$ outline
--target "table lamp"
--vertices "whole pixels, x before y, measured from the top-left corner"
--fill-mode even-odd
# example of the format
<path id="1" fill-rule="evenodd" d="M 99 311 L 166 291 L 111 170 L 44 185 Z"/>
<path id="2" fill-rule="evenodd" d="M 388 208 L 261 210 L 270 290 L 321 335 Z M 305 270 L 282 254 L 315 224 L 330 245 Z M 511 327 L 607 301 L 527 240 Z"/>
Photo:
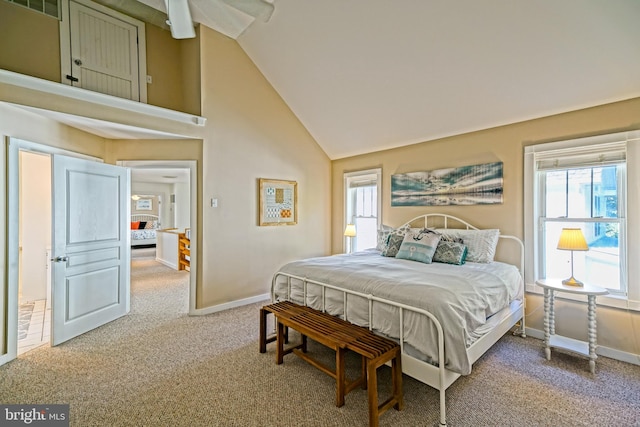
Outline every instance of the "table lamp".
<path id="1" fill-rule="evenodd" d="M 344 236 L 348 237 L 349 239 L 348 252 L 349 254 L 352 250 L 352 240 L 356 235 L 356 229 L 354 224 L 347 224 L 346 228 L 345 229 Z"/>
<path id="2" fill-rule="evenodd" d="M 560 237 L 558 244 L 557 249 L 562 250 L 571 250 L 571 277 L 562 281 L 562 285 L 575 286 L 583 286 L 582 282 L 574 278 L 573 271 L 573 251 L 588 251 L 589 248 L 582 232 L 580 228 L 563 228 Z"/>

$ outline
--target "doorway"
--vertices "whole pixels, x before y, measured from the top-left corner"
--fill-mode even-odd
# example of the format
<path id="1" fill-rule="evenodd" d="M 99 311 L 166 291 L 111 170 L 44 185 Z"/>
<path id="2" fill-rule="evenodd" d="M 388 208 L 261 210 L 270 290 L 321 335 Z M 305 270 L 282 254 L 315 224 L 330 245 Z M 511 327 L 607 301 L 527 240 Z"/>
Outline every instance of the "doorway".
<path id="1" fill-rule="evenodd" d="M 49 344 L 51 329 L 51 260 L 51 155 L 21 150 L 19 154 L 19 232 L 18 315 L 18 335 L 17 354 L 21 355 L 40 346 Z"/>
<path id="2" fill-rule="evenodd" d="M 129 251 L 125 219 L 127 215 L 130 178 L 128 169 L 102 163 L 95 158 L 19 139 L 9 138 L 7 154 L 8 188 L 8 247 L 7 304 L 8 316 L 7 351 L 0 361 L 4 363 L 17 357 L 20 344 L 20 354 L 43 344 L 56 345 L 127 314 L 130 304 L 129 287 Z M 21 343 L 20 323 L 26 332 L 28 343 Z M 22 322 L 19 322 L 19 305 L 23 305 Z"/>
<path id="3" fill-rule="evenodd" d="M 158 232 L 156 236 L 155 249 L 149 256 L 153 256 L 156 261 L 177 270 L 187 270 L 189 274 L 189 302 L 188 311 L 191 315 L 195 310 L 196 293 L 197 213 L 197 162 L 193 160 L 128 160 L 116 162 L 117 164 L 131 169 L 131 190 L 132 214 L 134 213 L 133 204 L 138 202 L 134 198 L 144 199 L 144 196 L 157 196 L 160 201 L 158 209 L 161 230 L 168 230 Z M 145 248 L 144 241 L 140 241 L 138 245 L 132 244 L 132 258 L 140 256 L 147 256 L 150 251 Z M 140 250 L 134 247 L 139 246 Z M 132 230 L 132 235 L 136 232 Z"/>

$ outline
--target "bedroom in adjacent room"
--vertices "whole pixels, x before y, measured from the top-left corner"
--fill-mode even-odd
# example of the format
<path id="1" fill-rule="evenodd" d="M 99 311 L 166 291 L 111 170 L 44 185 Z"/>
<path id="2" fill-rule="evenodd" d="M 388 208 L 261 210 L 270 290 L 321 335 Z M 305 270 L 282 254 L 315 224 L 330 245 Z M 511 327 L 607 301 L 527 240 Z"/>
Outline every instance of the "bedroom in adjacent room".
<path id="1" fill-rule="evenodd" d="M 185 167 L 178 162 L 156 162 L 127 162 L 131 169 L 131 255 L 132 261 L 139 259 L 151 260 L 178 271 L 190 271 L 190 169 Z M 133 261 L 132 270 L 138 265 Z"/>

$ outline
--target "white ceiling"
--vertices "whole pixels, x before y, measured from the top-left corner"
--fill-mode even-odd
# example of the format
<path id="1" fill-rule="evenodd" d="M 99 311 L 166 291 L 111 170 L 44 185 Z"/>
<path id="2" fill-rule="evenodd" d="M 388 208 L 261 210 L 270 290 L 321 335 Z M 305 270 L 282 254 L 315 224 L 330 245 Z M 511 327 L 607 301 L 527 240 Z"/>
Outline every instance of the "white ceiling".
<path id="1" fill-rule="evenodd" d="M 194 20 L 236 39 L 242 47 L 329 156 L 334 159 L 416 143 L 589 107 L 640 96 L 640 0 L 542 0 L 528 1 L 490 0 L 274 0 L 275 11 L 267 22 L 244 15 L 220 0 L 189 0 Z M 140 0 L 149 5 L 163 0 Z M 229 4 L 251 0 L 226 0 Z"/>
<path id="2" fill-rule="evenodd" d="M 491 0 L 274 0 L 275 10 L 268 21 L 253 18 L 228 5 L 240 0 L 189 0 L 193 19 L 237 40 L 242 47 L 330 158 L 334 159 L 406 145 L 546 116 L 640 96 L 640 0 L 537 0 L 533 1 Z M 88 127 L 104 129 L 105 137 L 142 137 L 143 130 L 92 124 Z M 164 0 L 140 0 L 145 4 L 164 11 Z M 129 0 L 101 0 L 131 6 Z M 79 127 L 74 118 L 64 117 L 70 124 Z"/>
<path id="3" fill-rule="evenodd" d="M 131 169 L 131 181 L 135 183 L 161 183 L 165 184 L 182 183 L 190 183 L 190 169 L 185 166 L 185 161 L 126 161 L 121 164 Z"/>
<path id="4" fill-rule="evenodd" d="M 640 96 L 640 0 L 547 0 L 525 1 L 493 0 L 403 0 L 276 0 L 274 13 L 268 22 L 255 21 L 237 40 L 242 47 L 329 156 L 333 159 L 415 143 L 545 116 Z"/>

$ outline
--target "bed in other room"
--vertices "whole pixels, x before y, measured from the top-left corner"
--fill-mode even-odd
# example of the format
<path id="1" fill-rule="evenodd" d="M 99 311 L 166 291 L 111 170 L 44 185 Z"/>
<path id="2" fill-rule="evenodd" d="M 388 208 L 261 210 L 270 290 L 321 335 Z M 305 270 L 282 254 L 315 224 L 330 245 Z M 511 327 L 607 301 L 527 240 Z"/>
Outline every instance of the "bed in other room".
<path id="1" fill-rule="evenodd" d="M 131 247 L 148 247 L 155 246 L 157 242 L 157 238 L 156 231 L 159 226 L 158 216 L 146 214 L 133 214 L 131 217 Z"/>

